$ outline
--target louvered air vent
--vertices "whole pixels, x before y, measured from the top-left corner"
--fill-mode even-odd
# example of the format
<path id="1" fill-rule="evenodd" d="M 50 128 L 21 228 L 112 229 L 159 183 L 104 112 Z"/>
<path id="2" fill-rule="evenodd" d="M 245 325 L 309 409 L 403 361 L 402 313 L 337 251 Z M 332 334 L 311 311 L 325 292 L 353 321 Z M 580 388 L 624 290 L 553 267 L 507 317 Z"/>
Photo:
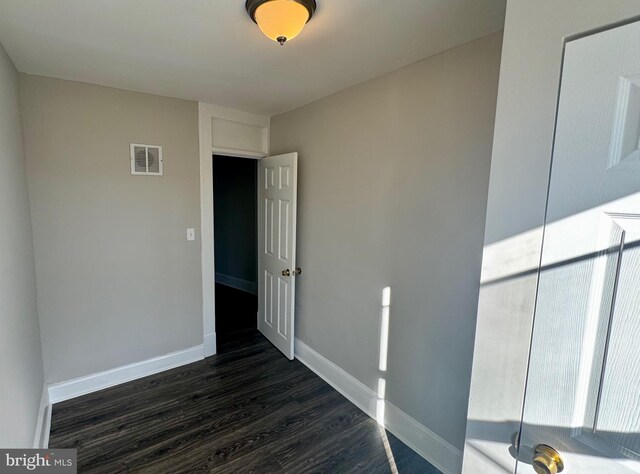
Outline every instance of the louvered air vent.
<path id="1" fill-rule="evenodd" d="M 162 151 L 162 146 L 138 144 L 130 144 L 131 166 L 131 174 L 136 175 L 143 175 L 162 176 L 163 174 Z"/>

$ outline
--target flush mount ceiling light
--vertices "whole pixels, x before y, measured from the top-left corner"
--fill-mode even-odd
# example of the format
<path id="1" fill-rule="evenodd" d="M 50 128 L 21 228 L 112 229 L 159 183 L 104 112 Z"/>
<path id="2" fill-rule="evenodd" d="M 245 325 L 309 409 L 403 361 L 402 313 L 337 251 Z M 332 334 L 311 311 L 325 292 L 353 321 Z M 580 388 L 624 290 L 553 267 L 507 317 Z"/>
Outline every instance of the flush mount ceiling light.
<path id="1" fill-rule="evenodd" d="M 316 0 L 247 0 L 245 6 L 248 13 L 252 20 L 258 25 L 260 29 L 266 36 L 282 45 L 287 41 L 292 39 L 298 35 L 313 15 L 316 9 Z"/>

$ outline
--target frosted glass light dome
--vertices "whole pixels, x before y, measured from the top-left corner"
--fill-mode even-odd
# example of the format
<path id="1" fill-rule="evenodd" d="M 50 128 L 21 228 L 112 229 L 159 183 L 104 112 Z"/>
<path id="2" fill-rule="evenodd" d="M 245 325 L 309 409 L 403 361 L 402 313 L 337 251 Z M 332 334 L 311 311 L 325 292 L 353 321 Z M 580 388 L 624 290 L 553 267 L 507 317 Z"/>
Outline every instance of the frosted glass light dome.
<path id="1" fill-rule="evenodd" d="M 246 6 L 248 12 L 251 17 L 258 25 L 261 31 L 269 38 L 276 41 L 282 45 L 286 42 L 298 36 L 315 11 L 316 5 L 315 1 L 311 0 L 248 0 Z"/>

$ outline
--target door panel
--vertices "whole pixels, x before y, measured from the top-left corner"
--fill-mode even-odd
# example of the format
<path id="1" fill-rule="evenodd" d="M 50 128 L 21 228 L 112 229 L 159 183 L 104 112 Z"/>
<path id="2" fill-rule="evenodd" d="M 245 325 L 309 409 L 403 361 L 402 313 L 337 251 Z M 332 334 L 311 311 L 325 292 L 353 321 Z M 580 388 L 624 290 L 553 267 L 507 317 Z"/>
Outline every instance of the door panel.
<path id="1" fill-rule="evenodd" d="M 601 442 L 617 453 L 637 460 L 640 459 L 640 404 L 638 400 L 640 392 L 640 315 L 640 299 L 637 295 L 640 288 L 640 249 L 637 245 L 640 236 L 624 231 L 621 241 L 623 248 L 619 262 L 614 301 L 609 322 L 608 333 L 605 343 L 607 350 L 602 359 L 602 367 L 600 373 L 601 386 L 595 401 L 593 428 L 589 433 L 597 442 Z"/>
<path id="2" fill-rule="evenodd" d="M 258 328 L 268 339 L 290 359 L 294 357 L 295 275 L 297 179 L 297 153 L 288 154 L 264 158 L 259 164 L 259 231 L 260 251 L 258 260 L 259 270 L 259 299 Z"/>
<path id="3" fill-rule="evenodd" d="M 551 445 L 561 454 L 567 473 L 640 473 L 640 21 L 567 42 L 565 50 L 536 308 L 518 454 L 517 473 L 532 473 L 533 448 L 540 444 Z"/>

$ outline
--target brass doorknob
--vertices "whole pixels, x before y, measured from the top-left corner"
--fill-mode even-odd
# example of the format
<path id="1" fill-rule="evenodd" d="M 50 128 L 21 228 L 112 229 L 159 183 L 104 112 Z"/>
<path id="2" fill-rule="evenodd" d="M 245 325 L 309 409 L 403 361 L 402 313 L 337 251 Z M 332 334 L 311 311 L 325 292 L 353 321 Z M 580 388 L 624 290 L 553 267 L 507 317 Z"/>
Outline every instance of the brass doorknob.
<path id="1" fill-rule="evenodd" d="M 537 474 L 556 474 L 562 472 L 564 469 L 564 464 L 558 452 L 553 448 L 547 445 L 540 444 L 534 447 L 535 452 L 532 465 Z"/>
<path id="2" fill-rule="evenodd" d="M 295 275 L 300 275 L 302 273 L 302 269 L 298 267 L 298 269 L 297 267 L 293 273 Z"/>
<path id="3" fill-rule="evenodd" d="M 283 270 L 282 273 L 283 276 L 287 276 L 287 277 L 291 275 L 291 273 L 289 269 L 285 269 L 287 270 Z"/>

